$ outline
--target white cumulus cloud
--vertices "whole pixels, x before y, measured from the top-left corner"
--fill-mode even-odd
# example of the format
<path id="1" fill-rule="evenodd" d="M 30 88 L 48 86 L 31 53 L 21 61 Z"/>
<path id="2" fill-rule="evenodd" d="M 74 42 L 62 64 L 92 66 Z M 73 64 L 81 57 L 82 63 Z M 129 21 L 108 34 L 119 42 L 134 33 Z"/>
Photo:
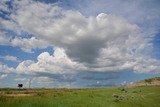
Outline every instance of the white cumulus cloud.
<path id="1" fill-rule="evenodd" d="M 29 51 L 34 48 L 44 47 L 48 44 L 55 47 L 55 51 L 52 56 L 47 52 L 43 52 L 37 57 L 37 61 L 33 61 L 29 60 L 24 61 L 19 64 L 16 69 L 19 72 L 26 73 L 41 72 L 60 73 L 74 71 L 98 71 L 102 72 L 111 71 L 119 71 L 130 70 L 141 73 L 159 72 L 160 61 L 158 59 L 154 59 L 147 54 L 152 50 L 152 44 L 151 39 L 148 38 L 148 35 L 144 35 L 145 33 L 141 31 L 141 28 L 135 24 L 131 23 L 122 17 L 105 13 L 101 13 L 96 16 L 85 16 L 79 12 L 74 10 L 65 10 L 61 8 L 54 4 L 47 4 L 30 0 L 26 0 L 22 1 L 15 1 L 16 7 L 15 11 L 9 17 L 16 22 L 16 26 L 22 30 L 34 35 L 35 37 L 29 39 L 21 38 L 16 38 L 10 41 L 13 46 L 20 46 L 23 51 Z M 12 26 L 8 26 L 7 22 L 3 22 L 2 26 L 12 29 Z M 3 41 L 6 39 L 1 37 Z M 6 40 L 4 43 L 8 43 Z"/>
<path id="2" fill-rule="evenodd" d="M 30 74 L 35 73 L 41 72 L 54 73 L 66 73 L 66 72 L 68 73 L 79 70 L 83 70 L 86 68 L 83 65 L 73 61 L 69 58 L 68 57 L 64 51 L 64 49 L 58 48 L 56 48 L 54 53 L 55 54 L 51 55 L 47 52 L 44 52 L 40 54 L 37 58 L 37 62 L 32 62 L 34 61 L 28 60 L 24 61 L 19 64 L 16 69 L 18 73 L 25 73 L 27 74 L 32 73 Z"/>

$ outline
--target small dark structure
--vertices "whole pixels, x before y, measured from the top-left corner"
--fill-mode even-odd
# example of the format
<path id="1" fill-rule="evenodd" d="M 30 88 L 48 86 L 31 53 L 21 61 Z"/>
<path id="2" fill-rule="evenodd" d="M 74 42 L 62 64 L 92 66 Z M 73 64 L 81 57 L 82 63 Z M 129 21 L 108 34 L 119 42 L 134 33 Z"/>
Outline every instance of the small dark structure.
<path id="1" fill-rule="evenodd" d="M 23 84 L 18 84 L 19 89 L 23 87 Z"/>

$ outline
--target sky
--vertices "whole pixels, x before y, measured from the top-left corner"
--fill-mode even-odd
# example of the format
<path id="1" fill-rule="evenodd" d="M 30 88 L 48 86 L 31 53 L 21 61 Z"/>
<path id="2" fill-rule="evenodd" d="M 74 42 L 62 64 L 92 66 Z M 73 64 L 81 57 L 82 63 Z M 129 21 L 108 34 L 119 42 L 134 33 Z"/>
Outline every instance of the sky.
<path id="1" fill-rule="evenodd" d="M 29 81 L 31 80 L 31 87 L 64 88 L 76 88 L 99 87 L 106 87 L 123 85 L 147 78 L 156 77 L 160 76 L 160 5 L 160 0 L 1 0 L 0 3 L 0 87 L 9 87 L 16 88 L 18 83 L 22 83 L 26 89 L 29 85 Z"/>

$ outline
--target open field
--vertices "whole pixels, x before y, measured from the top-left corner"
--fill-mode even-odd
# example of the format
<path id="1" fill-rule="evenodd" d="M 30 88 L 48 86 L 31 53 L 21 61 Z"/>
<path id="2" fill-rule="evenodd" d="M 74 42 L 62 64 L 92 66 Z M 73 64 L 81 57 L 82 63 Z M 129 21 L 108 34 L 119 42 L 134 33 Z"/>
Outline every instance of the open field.
<path id="1" fill-rule="evenodd" d="M 78 89 L 20 89 L 22 90 L 14 89 L 0 89 L 0 107 L 160 107 L 160 87 L 158 86 L 147 86 L 149 87 L 145 87 L 127 88 L 128 89 L 120 88 L 98 88 Z"/>

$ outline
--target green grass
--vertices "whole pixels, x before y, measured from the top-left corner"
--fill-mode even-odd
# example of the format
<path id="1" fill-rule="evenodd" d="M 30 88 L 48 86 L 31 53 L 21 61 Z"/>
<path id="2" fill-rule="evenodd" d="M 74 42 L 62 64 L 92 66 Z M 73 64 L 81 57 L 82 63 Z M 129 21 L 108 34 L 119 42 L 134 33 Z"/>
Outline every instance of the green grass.
<path id="1" fill-rule="evenodd" d="M 8 96 L 6 95 L 12 93 L 17 90 L 15 89 L 1 89 L 0 92 L 1 92 L 0 99 L 0 107 L 160 107 L 160 87 L 153 86 L 151 87 L 142 87 L 126 89 L 123 92 L 121 88 L 99 88 L 79 89 L 33 89 L 29 91 L 34 91 L 31 96 Z M 4 92 L 7 90 L 12 92 L 8 93 Z M 30 89 L 25 89 L 28 90 Z"/>

